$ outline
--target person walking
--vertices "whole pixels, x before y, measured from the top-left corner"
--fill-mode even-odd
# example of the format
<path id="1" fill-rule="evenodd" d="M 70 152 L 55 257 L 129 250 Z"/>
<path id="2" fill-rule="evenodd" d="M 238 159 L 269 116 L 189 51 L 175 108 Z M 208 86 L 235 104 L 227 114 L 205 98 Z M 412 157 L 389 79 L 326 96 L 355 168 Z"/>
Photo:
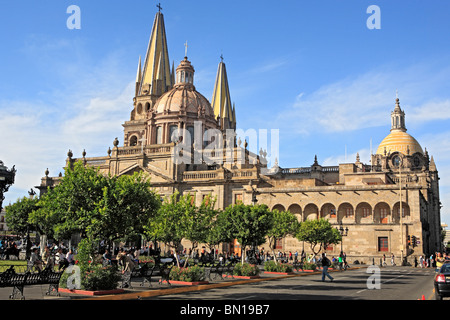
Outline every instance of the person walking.
<path id="1" fill-rule="evenodd" d="M 330 280 L 331 281 L 335 280 L 334 279 L 328 272 L 328 269 L 331 264 L 330 260 L 327 258 L 325 253 L 322 253 L 322 260 L 321 258 L 322 264 L 322 283 L 323 281 L 324 283 L 326 275 Z"/>
<path id="2" fill-rule="evenodd" d="M 391 259 L 391 265 L 393 266 L 397 265 L 395 263 L 395 258 L 394 254 L 392 254 Z"/>

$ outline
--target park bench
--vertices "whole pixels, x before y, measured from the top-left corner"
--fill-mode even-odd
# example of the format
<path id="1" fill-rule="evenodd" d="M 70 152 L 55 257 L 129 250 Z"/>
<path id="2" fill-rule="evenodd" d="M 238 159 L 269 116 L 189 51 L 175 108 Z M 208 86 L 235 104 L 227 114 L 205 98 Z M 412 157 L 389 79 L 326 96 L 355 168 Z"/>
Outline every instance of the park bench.
<path id="1" fill-rule="evenodd" d="M 293 270 L 299 271 L 303 269 L 303 262 L 296 260 L 295 259 L 292 265 L 293 266 Z"/>
<path id="2" fill-rule="evenodd" d="M 225 274 L 232 277 L 233 279 L 233 274 L 234 268 L 237 262 L 238 261 L 229 261 L 224 264 L 224 268 L 223 270 L 224 274 Z"/>
<path id="3" fill-rule="evenodd" d="M 161 277 L 160 284 L 165 280 L 170 286 L 170 272 L 174 264 L 170 262 L 163 263 L 159 263 L 146 263 L 141 265 L 137 265 L 131 272 L 126 273 L 122 275 L 122 288 L 128 287 L 132 289 L 131 281 L 132 279 L 143 278 L 140 286 L 144 286 L 145 282 L 147 281 L 151 287 L 151 281 L 152 277 Z"/>
<path id="4" fill-rule="evenodd" d="M 16 273 L 13 265 L 4 272 L 0 274 L 0 287 L 12 287 L 13 289 L 12 293 L 9 297 L 10 299 L 14 299 L 20 294 L 21 301 L 25 299 L 24 292 L 24 287 L 28 285 L 36 285 L 49 284 L 49 288 L 45 295 L 49 294 L 55 289 L 58 295 L 59 282 L 64 271 L 64 270 L 57 272 L 53 271 L 51 268 L 47 268 L 40 272 L 34 273 L 28 271 L 24 273 Z"/>
<path id="5" fill-rule="evenodd" d="M 214 261 L 214 262 L 207 264 L 205 268 L 205 276 L 207 276 L 209 280 L 212 280 L 212 275 L 214 275 L 214 279 L 216 279 L 218 276 L 223 280 L 224 265 L 222 264 L 218 261 Z"/>
<path id="6" fill-rule="evenodd" d="M 151 287 L 151 278 L 154 276 L 160 276 L 161 278 L 159 282 L 161 285 L 165 280 L 169 286 L 171 286 L 170 279 L 170 272 L 174 265 L 173 263 L 167 262 L 166 263 L 162 263 L 156 264 L 155 265 L 151 267 L 151 272 L 145 278 L 149 283 Z"/>

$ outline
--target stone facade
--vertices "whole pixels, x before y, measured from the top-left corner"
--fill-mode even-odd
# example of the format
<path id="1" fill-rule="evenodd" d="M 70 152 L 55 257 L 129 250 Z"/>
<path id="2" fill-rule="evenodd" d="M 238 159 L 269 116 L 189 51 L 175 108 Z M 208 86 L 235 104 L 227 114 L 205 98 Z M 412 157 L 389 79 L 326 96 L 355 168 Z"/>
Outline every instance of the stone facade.
<path id="1" fill-rule="evenodd" d="M 438 175 L 434 161 L 405 130 L 405 113 L 400 108 L 398 98 L 392 115 L 392 128 L 388 138 L 371 158 L 371 165 L 361 163 L 358 156 L 354 163 L 346 163 L 333 166 L 321 166 L 316 157 L 312 166 L 296 168 L 266 167 L 263 151 L 258 155 L 248 152 L 246 141 L 243 146 L 233 138 L 225 141 L 222 150 L 216 149 L 212 151 L 204 148 L 204 143 L 201 139 L 199 144 L 191 143 L 188 137 L 196 139 L 208 130 L 218 131 L 225 137 L 226 129 L 236 130 L 235 108 L 231 104 L 224 64 L 220 62 L 216 83 L 213 106 L 194 87 L 194 68 L 185 56 L 175 71 L 173 66 L 170 80 L 163 73 L 148 75 L 143 72 L 139 61 L 135 95 L 130 120 L 124 123 L 124 139 L 122 147 L 117 137 L 105 156 L 89 158 L 85 154 L 80 158 L 74 158 L 70 150 L 66 162 L 67 167 L 79 160 L 90 166 L 98 167 L 103 174 L 122 175 L 142 171 L 148 174 L 154 187 L 161 196 L 169 195 L 178 190 L 181 194 L 194 193 L 198 206 L 204 197 L 211 194 L 217 198 L 217 207 L 222 209 L 241 201 L 245 204 L 251 204 L 256 190 L 258 204 L 265 204 L 271 209 L 288 210 L 296 215 L 299 221 L 310 219 L 327 218 L 337 228 L 341 226 L 348 229 L 348 233 L 343 239 L 342 248 L 351 261 L 357 260 L 367 263 L 378 261 L 385 254 L 388 258 L 393 254 L 398 262 L 402 256 L 411 263 L 415 257 L 441 250 L 440 235 L 440 209 Z M 158 12 L 156 16 L 151 40 L 160 45 L 153 47 L 150 42 L 145 64 L 152 65 L 168 60 L 166 51 L 156 52 L 168 46 L 159 44 L 166 42 L 162 13 Z M 276 251 L 310 251 L 309 246 L 291 237 L 278 240 Z M 58 183 L 59 177 L 51 178 L 47 172 L 38 188 L 43 192 Z M 341 244 L 326 248 L 329 255 L 339 255 Z M 224 244 L 222 250 L 232 251 L 237 248 L 233 244 Z M 413 235 L 418 240 L 416 247 L 407 242 Z M 178 160 L 181 152 L 183 163 Z M 158 85 L 162 80 L 165 86 Z M 144 79 L 150 79 L 143 85 Z"/>

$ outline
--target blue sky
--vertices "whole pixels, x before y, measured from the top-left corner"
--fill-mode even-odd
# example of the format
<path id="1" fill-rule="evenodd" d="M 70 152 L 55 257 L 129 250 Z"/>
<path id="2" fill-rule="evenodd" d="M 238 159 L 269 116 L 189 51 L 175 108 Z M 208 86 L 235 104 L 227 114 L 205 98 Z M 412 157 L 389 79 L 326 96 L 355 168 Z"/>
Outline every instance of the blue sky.
<path id="1" fill-rule="evenodd" d="M 407 129 L 435 159 L 441 178 L 442 221 L 450 225 L 450 61 L 450 3 L 441 0 L 421 1 L 384 1 L 380 0 L 324 1 L 219 1 L 213 0 L 191 1 L 172 0 L 168 1 L 44 0 L 0 0 L 0 135 L 3 147 L 0 151 L 0 158 L 9 167 L 16 165 L 17 171 L 16 183 L 6 195 L 5 205 L 25 195 L 29 189 L 39 184 L 47 167 L 53 176 L 62 171 L 69 148 L 78 158 L 85 148 L 88 156 L 104 156 L 116 136 L 123 143 L 123 122 L 129 119 L 139 56 L 144 58 L 158 1 L 163 8 L 170 58 L 176 65 L 184 56 L 184 42 L 188 42 L 188 56 L 195 69 L 195 83 L 197 90 L 210 100 L 221 53 L 226 64 L 232 100 L 236 103 L 237 125 L 243 129 L 280 129 L 279 163 L 281 167 L 298 167 L 312 165 L 316 154 L 320 164 L 329 165 L 354 161 L 358 152 L 365 163 L 369 163 L 371 140 L 373 153 L 390 129 L 390 116 L 398 89 L 401 107 L 405 110 Z M 68 6 L 75 4 L 81 8 L 81 30 L 69 30 L 66 25 Z M 369 30 L 365 24 L 370 15 L 366 11 L 370 5 L 378 5 L 381 11 L 381 29 Z"/>

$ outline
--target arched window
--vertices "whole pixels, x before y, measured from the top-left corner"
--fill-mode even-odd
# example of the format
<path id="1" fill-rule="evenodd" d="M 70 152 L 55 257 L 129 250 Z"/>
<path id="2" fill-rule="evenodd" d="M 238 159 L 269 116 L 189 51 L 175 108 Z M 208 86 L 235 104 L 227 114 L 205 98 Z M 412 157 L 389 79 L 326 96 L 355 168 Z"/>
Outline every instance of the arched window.
<path id="1" fill-rule="evenodd" d="M 192 126 L 187 126 L 187 130 L 189 134 L 190 135 L 185 138 L 189 140 L 186 140 L 185 143 L 189 143 L 190 142 L 191 146 L 194 142 L 194 127 Z"/>
<path id="2" fill-rule="evenodd" d="M 137 145 L 137 141 L 138 141 L 136 136 L 134 135 L 130 138 L 130 142 L 129 145 L 131 146 L 135 146 Z"/>
<path id="3" fill-rule="evenodd" d="M 174 125 L 171 125 L 169 128 L 169 141 L 174 142 L 178 141 L 178 126 Z"/>
<path id="4" fill-rule="evenodd" d="M 160 126 L 159 125 L 156 129 L 156 143 L 158 144 L 162 144 L 162 127 Z"/>

